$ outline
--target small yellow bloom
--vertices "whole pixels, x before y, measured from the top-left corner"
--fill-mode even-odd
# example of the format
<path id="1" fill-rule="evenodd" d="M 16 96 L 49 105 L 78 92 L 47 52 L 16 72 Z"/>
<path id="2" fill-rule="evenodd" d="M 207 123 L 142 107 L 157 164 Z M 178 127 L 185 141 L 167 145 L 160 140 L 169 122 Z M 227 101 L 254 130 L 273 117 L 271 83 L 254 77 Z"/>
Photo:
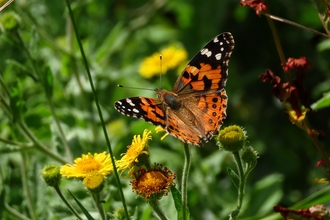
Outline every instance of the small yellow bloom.
<path id="1" fill-rule="evenodd" d="M 166 132 L 161 138 L 161 140 L 165 139 L 165 137 L 167 137 L 169 133 L 160 126 L 157 126 L 155 129 L 156 133 L 162 132 Z"/>
<path id="2" fill-rule="evenodd" d="M 152 198 L 154 199 L 158 199 L 163 196 L 166 196 L 168 192 L 171 185 L 175 185 L 174 180 L 177 176 L 173 173 L 166 167 L 163 169 L 161 164 L 155 164 L 154 168 L 149 170 L 142 168 L 139 169 L 137 174 L 134 173 L 135 179 L 131 181 L 132 188 L 137 194 L 142 196 L 143 199 L 148 199 Z"/>
<path id="3" fill-rule="evenodd" d="M 283 102 L 283 104 L 286 108 L 289 115 L 289 118 L 292 123 L 293 124 L 297 125 L 300 128 L 304 130 L 308 130 L 308 127 L 305 122 L 306 115 L 308 111 L 308 108 L 305 108 L 302 104 L 301 107 L 299 110 L 299 115 L 298 117 L 297 110 L 294 110 L 289 102 Z"/>
<path id="4" fill-rule="evenodd" d="M 139 69 L 140 75 L 146 78 L 151 78 L 155 75 L 158 75 L 160 72 L 160 55 L 162 55 L 162 74 L 164 74 L 170 69 L 172 69 L 178 66 L 187 59 L 187 53 L 185 49 L 176 47 L 172 45 L 164 49 L 158 54 L 159 53 L 154 53 L 154 54 L 144 59 Z"/>
<path id="5" fill-rule="evenodd" d="M 128 177 L 132 176 L 132 174 L 134 171 L 136 165 L 139 161 L 139 157 L 142 155 L 149 155 L 147 141 L 152 139 L 150 134 L 152 132 L 146 129 L 143 131 L 142 139 L 140 135 L 134 135 L 132 142 L 132 143 L 128 148 L 127 152 L 122 154 L 122 158 L 118 161 L 116 162 L 116 166 L 118 170 L 123 172 L 127 169 L 129 169 L 128 176 Z"/>
<path id="6" fill-rule="evenodd" d="M 74 160 L 74 164 L 73 165 L 69 164 L 66 164 L 62 166 L 60 172 L 62 176 L 69 178 L 74 178 L 83 179 L 89 175 L 94 173 L 96 172 L 103 176 L 107 176 L 108 175 L 113 171 L 113 167 L 111 161 L 110 155 L 108 153 L 105 152 L 101 153 L 95 153 L 93 157 L 92 153 L 84 154 L 80 157 Z"/>
<path id="7" fill-rule="evenodd" d="M 100 192 L 103 188 L 104 176 L 101 174 L 97 172 L 94 172 L 88 175 L 88 176 L 84 178 L 83 183 L 86 187 L 88 189 L 94 192 Z"/>

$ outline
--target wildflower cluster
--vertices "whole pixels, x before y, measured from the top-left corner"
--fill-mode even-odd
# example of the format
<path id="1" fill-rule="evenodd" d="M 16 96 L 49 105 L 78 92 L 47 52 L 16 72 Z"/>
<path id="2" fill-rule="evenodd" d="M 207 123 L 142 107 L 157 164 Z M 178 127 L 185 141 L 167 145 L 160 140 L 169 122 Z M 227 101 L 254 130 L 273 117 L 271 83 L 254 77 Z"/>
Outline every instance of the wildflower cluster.
<path id="1" fill-rule="evenodd" d="M 162 165 L 155 163 L 153 169 L 150 164 L 148 140 L 151 140 L 151 131 L 145 130 L 142 136 L 138 135 L 133 136 L 132 144 L 128 148 L 126 153 L 122 154 L 122 158 L 116 162 L 116 166 L 119 171 L 123 172 L 128 169 L 128 175 L 125 177 L 130 177 L 134 176 L 134 178 L 131 182 L 132 188 L 137 194 L 142 196 L 145 199 L 153 199 L 161 197 L 161 195 L 167 195 L 170 186 L 174 184 L 174 180 L 177 176 L 166 167 L 162 168 Z"/>
<path id="2" fill-rule="evenodd" d="M 302 123 L 305 118 L 307 112 L 310 108 L 307 102 L 307 92 L 303 85 L 303 81 L 305 77 L 305 69 L 310 68 L 310 62 L 304 57 L 297 59 L 290 58 L 287 62 L 284 67 L 283 66 L 284 71 L 296 71 L 296 75 L 291 82 L 281 82 L 281 78 L 277 76 L 270 70 L 268 70 L 263 74 L 258 77 L 264 82 L 268 81 L 273 85 L 272 91 L 277 98 L 281 101 L 286 108 L 290 119 L 292 123 L 296 124 L 300 127 L 304 129 L 305 125 Z"/>

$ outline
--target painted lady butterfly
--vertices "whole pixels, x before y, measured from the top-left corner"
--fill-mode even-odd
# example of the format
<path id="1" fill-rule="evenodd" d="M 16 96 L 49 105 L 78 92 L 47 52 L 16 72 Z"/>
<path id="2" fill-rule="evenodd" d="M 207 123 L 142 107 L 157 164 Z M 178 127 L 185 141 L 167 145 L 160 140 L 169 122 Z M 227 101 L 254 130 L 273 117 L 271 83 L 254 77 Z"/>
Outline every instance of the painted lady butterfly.
<path id="1" fill-rule="evenodd" d="M 120 100 L 115 103 L 115 108 L 121 113 L 127 116 L 140 118 L 157 126 L 161 126 L 170 134 L 176 137 L 184 142 L 199 146 L 202 146 L 201 138 L 206 142 L 210 140 L 212 136 L 217 134 L 224 118 L 226 118 L 227 96 L 224 87 L 226 83 L 228 75 L 228 64 L 230 56 L 234 47 L 234 40 L 232 34 L 227 32 L 219 35 L 213 39 L 191 60 L 175 83 L 172 92 L 162 89 L 156 89 L 157 99 L 142 97 L 133 97 Z"/>

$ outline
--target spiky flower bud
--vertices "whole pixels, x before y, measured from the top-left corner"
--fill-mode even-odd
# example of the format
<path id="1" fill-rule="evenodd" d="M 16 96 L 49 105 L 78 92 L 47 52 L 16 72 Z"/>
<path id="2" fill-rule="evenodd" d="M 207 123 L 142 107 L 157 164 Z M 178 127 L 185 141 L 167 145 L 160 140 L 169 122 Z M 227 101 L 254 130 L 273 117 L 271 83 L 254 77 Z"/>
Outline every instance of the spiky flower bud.
<path id="1" fill-rule="evenodd" d="M 257 151 L 255 151 L 251 146 L 244 149 L 244 151 L 242 155 L 242 159 L 245 163 L 249 164 L 253 167 L 255 166 L 258 158 L 259 157 Z"/>
<path id="2" fill-rule="evenodd" d="M 46 165 L 41 171 L 41 175 L 48 186 L 52 186 L 53 187 L 58 186 L 61 179 L 60 168 L 59 166 L 55 165 Z"/>
<path id="3" fill-rule="evenodd" d="M 224 149 L 224 150 L 232 152 L 236 152 L 243 148 L 247 138 L 245 131 L 239 126 L 235 125 L 231 126 L 229 126 L 220 131 L 219 135 L 218 136 L 218 143 L 219 147 Z"/>
<path id="4" fill-rule="evenodd" d="M 10 11 L 3 14 L 0 19 L 0 23 L 1 31 L 4 32 L 12 32 L 18 29 L 21 23 L 21 18 L 15 12 L 11 11 Z"/>

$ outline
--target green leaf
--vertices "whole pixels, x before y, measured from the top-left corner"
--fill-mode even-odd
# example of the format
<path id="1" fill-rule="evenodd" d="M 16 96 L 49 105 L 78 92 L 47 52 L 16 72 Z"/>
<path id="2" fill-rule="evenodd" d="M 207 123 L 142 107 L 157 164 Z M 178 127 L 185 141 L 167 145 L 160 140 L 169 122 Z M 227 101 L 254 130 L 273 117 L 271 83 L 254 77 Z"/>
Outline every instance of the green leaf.
<path id="1" fill-rule="evenodd" d="M 322 0 L 314 0 L 315 3 L 317 7 L 319 16 L 322 23 L 325 29 L 328 34 L 330 33 L 330 25 L 328 13 L 328 6 L 326 1 Z"/>
<path id="2" fill-rule="evenodd" d="M 78 205 L 83 213 L 84 213 L 88 220 L 93 220 L 95 219 L 91 216 L 87 210 L 79 201 L 71 192 L 72 191 L 68 190 L 71 195 Z"/>
<path id="3" fill-rule="evenodd" d="M 171 186 L 171 191 L 175 206 L 176 209 L 178 214 L 177 217 L 178 220 L 182 220 L 182 207 L 181 194 L 179 190 L 174 187 L 176 186 Z M 188 219 L 190 218 L 190 213 L 188 208 L 186 211 L 187 220 Z"/>
<path id="4" fill-rule="evenodd" d="M 48 66 L 44 69 L 43 73 L 44 71 L 42 78 L 42 82 L 45 89 L 46 95 L 49 98 L 51 98 L 53 94 L 53 77 L 52 72 L 49 66 Z"/>
<path id="5" fill-rule="evenodd" d="M 330 92 L 326 93 L 325 93 L 323 97 L 311 105 L 311 108 L 314 110 L 318 110 L 322 108 L 325 108 L 330 106 Z"/>
<path id="6" fill-rule="evenodd" d="M 172 197 L 174 201 L 175 207 L 178 213 L 180 213 L 182 208 L 181 195 L 180 191 L 178 189 L 177 190 L 175 186 L 171 186 L 171 189 Z"/>
<path id="7" fill-rule="evenodd" d="M 21 74 L 25 74 L 29 76 L 36 82 L 38 81 L 36 76 L 34 76 L 31 70 L 21 63 L 16 61 L 17 60 L 8 59 L 7 61 L 6 59 L 6 64 L 11 67 L 16 68 L 15 70 Z"/>
<path id="8" fill-rule="evenodd" d="M 250 217 L 246 219 L 253 220 L 267 219 L 263 217 L 267 213 L 273 208 L 275 204 L 278 204 L 283 196 L 282 185 L 283 179 L 284 181 L 284 176 L 279 174 L 271 174 L 258 181 L 253 184 L 253 188 L 249 194 L 249 196 L 245 197 L 245 203 L 248 204 L 248 209 L 244 211 L 244 216 L 258 216 L 256 217 Z M 281 219 L 276 217 L 281 215 L 274 214 L 273 218 L 266 218 L 270 220 Z"/>
<path id="9" fill-rule="evenodd" d="M 227 173 L 228 171 L 229 176 L 231 179 L 236 188 L 238 189 L 239 187 L 240 180 L 238 175 L 235 171 L 230 168 L 227 168 Z"/>
<path id="10" fill-rule="evenodd" d="M 25 104 L 25 103 L 22 97 L 22 92 L 21 85 L 19 81 L 16 81 L 15 85 L 13 87 L 11 92 L 10 103 L 11 111 L 12 109 L 13 121 L 14 123 L 18 121 L 21 117 Z"/>

